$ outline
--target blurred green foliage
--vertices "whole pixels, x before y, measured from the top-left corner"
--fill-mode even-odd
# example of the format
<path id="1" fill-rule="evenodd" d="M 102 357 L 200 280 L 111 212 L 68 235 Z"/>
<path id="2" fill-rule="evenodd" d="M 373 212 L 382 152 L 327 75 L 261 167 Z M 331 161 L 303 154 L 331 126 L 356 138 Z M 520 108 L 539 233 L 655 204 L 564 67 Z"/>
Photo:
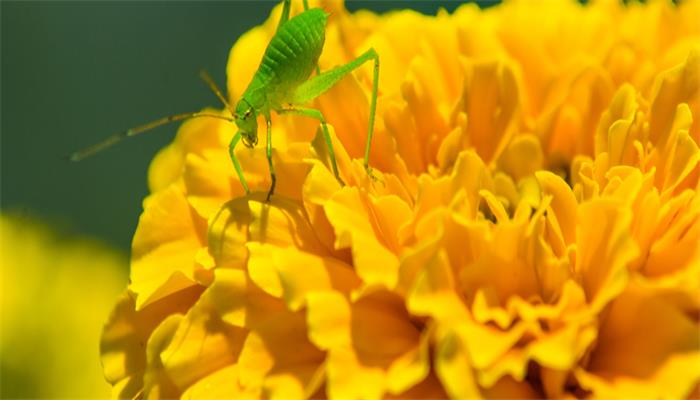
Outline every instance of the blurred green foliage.
<path id="1" fill-rule="evenodd" d="M 149 2 L 36 2 L 4 1 L 0 3 L 2 36 L 1 201 L 2 209 L 18 213 L 37 214 L 67 229 L 100 238 L 127 253 L 141 210 L 141 201 L 147 194 L 146 175 L 149 162 L 159 149 L 171 141 L 177 125 L 166 126 L 77 164 L 68 162 L 65 156 L 108 135 L 165 115 L 196 110 L 208 105 L 219 106 L 217 100 L 196 75 L 205 67 L 223 87 L 225 82 L 225 68 L 229 50 L 240 34 L 265 21 L 276 1 Z M 348 9 L 366 8 L 380 12 L 409 7 L 433 15 L 441 6 L 452 12 L 460 3 L 454 1 L 348 1 Z"/>

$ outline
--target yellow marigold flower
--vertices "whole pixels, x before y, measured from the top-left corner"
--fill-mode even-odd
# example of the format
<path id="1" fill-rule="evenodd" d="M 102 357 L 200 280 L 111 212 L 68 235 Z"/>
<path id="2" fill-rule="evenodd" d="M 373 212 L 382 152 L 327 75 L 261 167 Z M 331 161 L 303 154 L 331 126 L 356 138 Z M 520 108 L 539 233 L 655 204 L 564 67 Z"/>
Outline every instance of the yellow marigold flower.
<path id="1" fill-rule="evenodd" d="M 372 72 L 361 69 L 314 102 L 330 123 L 343 186 L 332 175 L 325 145 L 315 122 L 292 116 L 272 116 L 278 189 L 268 204 L 263 200 L 270 183 L 264 148 L 236 150 L 253 195 L 245 197 L 226 151 L 235 127 L 219 120 L 192 120 L 182 125 L 175 142 L 160 152 L 149 169 L 150 190 L 133 243 L 131 285 L 105 328 L 102 345 L 103 364 L 116 396 L 272 398 L 376 398 L 581 397 L 685 397 L 697 392 L 700 379 L 700 334 L 697 317 L 700 306 L 700 161 L 698 117 L 700 113 L 700 1 L 692 0 L 677 5 L 657 0 L 642 4 L 513 1 L 484 10 L 470 4 L 432 17 L 402 10 L 379 16 L 366 11 L 349 14 L 338 0 L 320 3 L 330 14 L 321 70 L 350 60 L 372 46 L 381 57 L 380 95 L 370 161 L 379 179 L 369 179 L 362 165 Z M 278 23 L 279 6 L 265 24 L 246 33 L 230 50 L 228 91 L 233 102 L 241 95 Z"/>
<path id="2" fill-rule="evenodd" d="M 30 218 L 0 214 L 0 261 L 2 268 L 0 283 L 2 298 L 0 305 L 0 374 L 2 378 L 0 398 L 105 398 L 111 391 L 103 379 L 101 366 L 95 361 L 98 355 L 101 330 L 105 317 L 126 281 L 125 267 L 128 262 L 123 256 L 91 240 L 61 237 L 42 224 Z"/>

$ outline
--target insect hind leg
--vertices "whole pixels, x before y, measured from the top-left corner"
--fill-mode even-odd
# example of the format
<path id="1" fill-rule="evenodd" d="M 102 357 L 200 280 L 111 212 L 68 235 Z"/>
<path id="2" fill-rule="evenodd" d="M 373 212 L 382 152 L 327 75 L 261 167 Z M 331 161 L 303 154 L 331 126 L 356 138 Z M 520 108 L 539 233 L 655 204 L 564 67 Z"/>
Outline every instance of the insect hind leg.
<path id="1" fill-rule="evenodd" d="M 373 61 L 373 79 L 369 115 L 368 128 L 364 159 L 364 166 L 370 176 L 372 176 L 371 169 L 369 165 L 369 155 L 373 134 L 378 92 L 379 64 L 379 56 L 373 48 L 371 48 L 355 59 L 345 64 L 338 66 L 319 75 L 299 85 L 294 94 L 291 102 L 294 104 L 302 104 L 307 103 L 324 93 L 346 76 L 366 62 Z"/>
<path id="2" fill-rule="evenodd" d="M 276 174 L 272 160 L 272 154 L 271 131 L 271 120 L 269 116 L 266 116 L 267 134 L 267 138 L 266 155 L 268 162 L 269 169 L 271 178 L 271 185 L 266 198 L 266 201 L 269 202 L 272 195 L 274 191 L 276 184 Z"/>
<path id="3" fill-rule="evenodd" d="M 277 27 L 277 31 L 285 22 L 287 22 L 289 19 L 291 4 L 291 0 L 283 0 L 283 9 L 281 15 L 280 20 Z"/>

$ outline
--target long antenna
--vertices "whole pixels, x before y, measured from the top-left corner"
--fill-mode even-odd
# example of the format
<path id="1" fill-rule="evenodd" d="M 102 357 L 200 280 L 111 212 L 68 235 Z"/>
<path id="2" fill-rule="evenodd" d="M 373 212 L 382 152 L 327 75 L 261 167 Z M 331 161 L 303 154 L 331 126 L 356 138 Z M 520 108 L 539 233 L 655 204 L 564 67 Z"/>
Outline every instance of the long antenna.
<path id="1" fill-rule="evenodd" d="M 186 119 L 207 117 L 225 120 L 231 122 L 235 122 L 234 118 L 205 112 L 191 112 L 189 113 L 178 114 L 164 117 L 137 127 L 115 134 L 98 143 L 84 149 L 72 153 L 68 158 L 72 161 L 80 161 L 101 151 L 110 147 L 126 138 L 131 137 L 169 123 Z"/>
<path id="2" fill-rule="evenodd" d="M 91 146 L 73 153 L 69 157 L 70 161 L 80 161 L 112 146 L 124 139 L 150 130 L 169 123 L 186 119 L 206 117 L 221 119 L 231 122 L 235 122 L 235 118 L 203 112 L 192 112 L 167 116 L 134 128 L 110 136 L 104 140 Z M 212 78 L 205 69 L 200 70 L 200 76 L 219 99 L 230 111 L 234 115 L 235 111 L 230 105 Z"/>
<path id="3" fill-rule="evenodd" d="M 235 111 L 230 105 L 213 79 L 205 69 L 200 69 L 200 76 L 205 82 L 209 87 L 216 95 L 223 104 L 229 109 L 232 114 L 235 114 Z"/>

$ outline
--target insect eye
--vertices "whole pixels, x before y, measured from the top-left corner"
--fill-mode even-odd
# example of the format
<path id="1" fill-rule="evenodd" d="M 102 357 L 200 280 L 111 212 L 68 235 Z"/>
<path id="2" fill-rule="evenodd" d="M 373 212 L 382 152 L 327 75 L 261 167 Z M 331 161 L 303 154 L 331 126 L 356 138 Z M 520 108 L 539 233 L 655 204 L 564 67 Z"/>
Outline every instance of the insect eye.
<path id="1" fill-rule="evenodd" d="M 247 110 L 244 115 L 244 118 L 248 118 L 250 116 L 251 112 L 251 110 Z"/>

